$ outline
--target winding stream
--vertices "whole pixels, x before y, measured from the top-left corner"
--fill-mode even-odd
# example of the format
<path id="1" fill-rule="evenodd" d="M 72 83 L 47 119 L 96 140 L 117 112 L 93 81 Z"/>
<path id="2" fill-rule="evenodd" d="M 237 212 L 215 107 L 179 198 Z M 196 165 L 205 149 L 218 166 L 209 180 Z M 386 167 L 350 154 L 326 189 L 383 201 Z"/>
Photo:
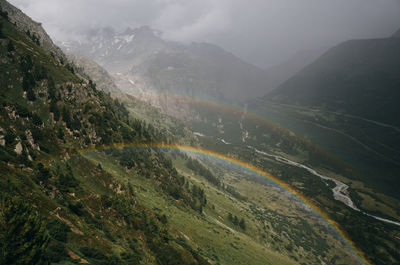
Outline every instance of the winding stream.
<path id="1" fill-rule="evenodd" d="M 349 186 L 341 181 L 335 179 L 321 174 L 309 167 L 300 163 L 292 161 L 288 159 L 281 156 L 276 155 L 267 153 L 259 150 L 252 146 L 246 146 L 253 150 L 257 153 L 265 156 L 273 158 L 277 161 L 288 165 L 293 166 L 307 170 L 310 173 L 321 178 L 322 179 L 327 181 L 331 181 L 335 183 L 335 187 L 332 190 L 334 199 L 343 202 L 347 206 L 354 210 L 362 213 L 375 219 L 383 222 L 392 224 L 400 227 L 400 222 L 398 222 L 380 217 L 376 216 L 370 214 L 360 210 L 354 203 L 350 197 L 348 191 Z M 232 144 L 221 138 L 218 140 L 227 145 Z M 195 132 L 194 134 L 203 138 L 205 135 L 201 133 Z"/>
<path id="2" fill-rule="evenodd" d="M 335 187 L 332 189 L 334 197 L 334 199 L 343 202 L 347 206 L 356 211 L 357 211 L 381 221 L 399 226 L 400 226 L 400 222 L 390 220 L 369 214 L 360 210 L 354 203 L 351 199 L 347 191 L 349 187 L 344 183 L 338 180 L 328 177 L 317 172 L 313 169 L 305 165 L 295 162 L 283 157 L 271 154 L 258 150 L 251 146 L 247 147 L 251 149 L 257 153 L 266 156 L 274 158 L 276 161 L 307 170 L 310 173 L 321 178 L 321 179 L 326 180 L 332 181 L 335 183 Z"/>
<path id="3" fill-rule="evenodd" d="M 360 211 L 355 205 L 354 203 L 349 196 L 348 193 L 347 188 L 348 190 L 348 185 L 335 179 L 320 174 L 313 169 L 308 167 L 304 165 L 290 160 L 280 156 L 269 154 L 265 152 L 258 150 L 251 146 L 247 147 L 252 149 L 257 153 L 270 157 L 274 158 L 275 160 L 289 165 L 299 167 L 297 168 L 302 168 L 306 170 L 310 173 L 314 175 L 319 177 L 324 180 L 329 180 L 334 182 L 336 186 L 332 189 L 333 193 L 335 199 L 340 201 L 347 205 L 349 207 L 357 211 Z"/>

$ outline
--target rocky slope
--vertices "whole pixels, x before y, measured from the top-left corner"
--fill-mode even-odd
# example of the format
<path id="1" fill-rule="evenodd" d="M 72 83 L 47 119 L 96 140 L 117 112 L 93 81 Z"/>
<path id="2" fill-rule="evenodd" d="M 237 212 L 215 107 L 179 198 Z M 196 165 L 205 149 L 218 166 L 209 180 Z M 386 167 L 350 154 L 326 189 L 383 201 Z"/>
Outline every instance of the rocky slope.
<path id="1" fill-rule="evenodd" d="M 194 43 L 187 45 L 163 40 L 160 33 L 147 27 L 142 27 L 134 29 L 128 29 L 120 34 L 110 29 L 104 29 L 91 32 L 85 39 L 79 42 L 65 42 L 59 43 L 66 52 L 83 55 L 92 59 L 102 66 L 114 77 L 117 85 L 121 90 L 153 104 L 171 114 L 178 115 L 187 114 L 190 102 L 196 99 L 236 102 L 247 100 L 266 93 L 266 76 L 264 71 L 239 59 L 233 55 L 214 45 L 203 43 Z"/>
<path id="2" fill-rule="evenodd" d="M 71 54 L 69 53 L 68 58 L 74 65 L 76 71 L 82 75 L 82 76 L 92 80 L 96 84 L 97 88 L 104 92 L 109 93 L 116 96 L 123 94 L 121 90 L 116 86 L 113 79 L 106 70 L 92 60 L 83 56 Z"/>

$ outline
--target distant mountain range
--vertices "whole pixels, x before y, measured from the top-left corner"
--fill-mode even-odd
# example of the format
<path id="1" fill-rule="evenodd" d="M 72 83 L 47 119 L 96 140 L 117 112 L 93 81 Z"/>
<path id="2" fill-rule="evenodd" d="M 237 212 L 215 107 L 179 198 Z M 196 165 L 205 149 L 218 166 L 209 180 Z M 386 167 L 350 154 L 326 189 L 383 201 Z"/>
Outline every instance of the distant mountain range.
<path id="1" fill-rule="evenodd" d="M 347 41 L 329 50 L 315 61 L 292 77 L 267 95 L 266 99 L 282 103 L 307 106 L 321 107 L 325 109 L 360 116 L 364 118 L 400 126 L 400 108 L 398 101 L 400 94 L 400 31 L 398 31 L 390 37 L 381 39 L 368 39 Z"/>
<path id="2" fill-rule="evenodd" d="M 145 84 L 147 90 L 151 90 L 166 94 L 176 94 L 194 97 L 203 97 L 237 102 L 263 95 L 267 92 L 266 79 L 266 73 L 258 67 L 245 62 L 232 54 L 215 45 L 204 43 L 193 43 L 187 45 L 161 39 L 160 33 L 146 26 L 134 29 L 127 28 L 124 32 L 118 33 L 111 29 L 102 29 L 89 32 L 84 41 L 61 42 L 61 46 L 66 52 L 82 55 L 92 59 L 114 75 L 118 74 L 117 78 L 123 78 L 129 86 L 121 88 L 135 95 L 139 91 L 143 91 L 138 84 Z"/>

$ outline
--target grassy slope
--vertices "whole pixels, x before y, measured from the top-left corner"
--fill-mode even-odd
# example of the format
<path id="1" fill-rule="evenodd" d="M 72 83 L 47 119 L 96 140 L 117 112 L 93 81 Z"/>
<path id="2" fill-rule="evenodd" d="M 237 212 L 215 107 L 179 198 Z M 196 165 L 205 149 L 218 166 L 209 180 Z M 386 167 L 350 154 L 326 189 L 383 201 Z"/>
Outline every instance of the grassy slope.
<path id="1" fill-rule="evenodd" d="M 193 247 L 198 248 L 201 253 L 211 259 L 218 257 L 215 261 L 224 264 L 262 264 L 294 264 L 293 261 L 279 254 L 265 248 L 255 242 L 248 237 L 240 233 L 234 234 L 214 221 L 213 218 L 208 218 L 192 212 L 171 198 L 166 197 L 155 188 L 153 183 L 134 174 L 126 173 L 122 167 L 113 163 L 106 157 L 96 154 L 89 154 L 85 156 L 89 158 L 95 163 L 101 163 L 104 169 L 117 177 L 132 181 L 138 198 L 151 208 L 166 214 L 172 227 L 172 231 L 175 231 L 177 237 L 181 238 Z M 241 249 L 235 249 L 229 244 L 243 240 L 240 245 Z"/>
<path id="2" fill-rule="evenodd" d="M 131 181 L 135 189 L 135 193 L 147 206 L 168 216 L 170 226 L 176 237 L 184 241 L 205 256 L 210 259 L 221 264 L 290 264 L 303 262 L 307 264 L 318 262 L 318 256 L 324 252 L 322 259 L 334 264 L 349 263 L 351 260 L 341 244 L 335 244 L 336 240 L 324 227 L 299 205 L 295 204 L 279 192 L 267 185 L 262 185 L 251 177 L 246 178 L 236 171 L 217 164 L 208 164 L 218 171 L 223 173 L 224 182 L 234 187 L 244 195 L 249 197 L 248 201 L 239 200 L 231 194 L 212 185 L 200 176 L 195 174 L 185 166 L 185 160 L 178 156 L 173 156 L 175 165 L 179 172 L 195 183 L 202 186 L 206 192 L 208 202 L 203 215 L 190 213 L 181 203 L 164 196 L 155 188 L 152 182 L 139 176 L 132 171 L 128 172 L 105 156 L 96 152 L 84 155 L 94 163 L 101 163 L 104 169 L 110 173 Z M 238 216 L 242 216 L 246 219 L 247 227 L 245 231 L 234 225 L 228 219 L 228 212 Z M 320 249 L 311 245 L 318 240 L 322 240 Z M 306 235 L 302 231 L 309 229 Z"/>

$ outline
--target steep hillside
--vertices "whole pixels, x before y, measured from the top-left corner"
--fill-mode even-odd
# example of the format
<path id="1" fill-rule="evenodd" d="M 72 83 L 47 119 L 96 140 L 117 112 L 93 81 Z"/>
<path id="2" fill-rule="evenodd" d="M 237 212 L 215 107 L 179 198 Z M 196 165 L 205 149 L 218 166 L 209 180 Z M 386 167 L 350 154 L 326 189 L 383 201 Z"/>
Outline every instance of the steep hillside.
<path id="1" fill-rule="evenodd" d="M 71 54 L 69 54 L 67 59 L 71 60 L 76 68 L 75 70 L 79 73 L 84 77 L 91 79 L 96 85 L 98 89 L 107 93 L 110 93 L 117 96 L 123 94 L 123 92 L 117 88 L 112 78 L 106 70 L 92 60 L 83 56 Z"/>
<path id="2" fill-rule="evenodd" d="M 73 73 L 73 68 L 67 67 L 49 54 L 21 28 L 14 26 L 10 21 L 6 12 L 1 11 L 0 26 L 1 84 L 0 101 L 2 106 L 0 114 L 1 139 L 0 164 L 2 175 L 0 182 L 1 195 L 0 221 L 2 225 L 0 232 L 0 259 L 2 264 L 47 264 L 51 263 L 132 264 L 146 263 L 171 264 L 204 264 L 208 263 L 193 250 L 169 241 L 171 235 L 166 224 L 166 219 L 137 201 L 129 183 L 121 181 L 102 170 L 101 165 L 91 163 L 79 154 L 78 150 L 125 142 L 139 142 L 168 141 L 168 131 L 162 136 L 160 132 L 129 116 L 123 105 L 96 89 L 93 83 L 86 84 Z M 159 183 L 161 193 L 171 197 L 173 189 L 175 198 L 185 200 L 185 206 L 197 213 L 204 198 L 197 199 L 183 184 L 184 178 L 178 175 L 162 154 L 151 150 L 145 158 L 148 168 L 162 173 L 153 183 Z M 18 16 L 27 19 L 21 12 Z"/>
<path id="3" fill-rule="evenodd" d="M 291 78 L 279 87 L 267 95 L 267 99 L 282 103 L 304 106 L 322 107 L 327 110 L 345 113 L 397 126 L 400 125 L 400 120 L 398 114 L 400 110 L 397 101 L 400 95 L 398 89 L 400 85 L 400 39 L 392 37 L 383 39 L 354 40 L 345 42 L 331 49 L 310 65 Z"/>

